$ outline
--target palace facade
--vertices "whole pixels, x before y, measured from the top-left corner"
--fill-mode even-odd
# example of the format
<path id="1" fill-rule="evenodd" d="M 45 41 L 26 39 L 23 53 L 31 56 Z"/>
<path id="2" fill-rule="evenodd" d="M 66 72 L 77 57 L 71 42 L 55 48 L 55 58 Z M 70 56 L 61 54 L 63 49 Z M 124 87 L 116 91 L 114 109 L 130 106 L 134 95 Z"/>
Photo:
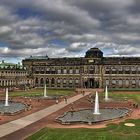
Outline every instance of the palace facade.
<path id="1" fill-rule="evenodd" d="M 25 66 L 29 75 L 29 76 L 33 77 L 34 81 L 34 86 L 42 86 L 46 83 L 47 87 L 58 88 L 103 88 L 107 85 L 110 88 L 140 88 L 140 57 L 105 57 L 104 58 L 103 53 L 100 49 L 96 48 L 91 48 L 86 52 L 85 57 L 73 58 L 50 58 L 47 56 L 31 56 L 27 58 L 22 61 L 24 68 Z"/>
<path id="2" fill-rule="evenodd" d="M 28 88 L 29 87 L 34 85 L 34 81 L 33 78 L 30 78 L 26 69 L 26 68 L 19 64 L 7 63 L 3 61 L 0 64 L 0 88 L 9 87 L 9 89 L 16 88 L 16 87 L 19 88 L 25 89 L 27 85 Z"/>

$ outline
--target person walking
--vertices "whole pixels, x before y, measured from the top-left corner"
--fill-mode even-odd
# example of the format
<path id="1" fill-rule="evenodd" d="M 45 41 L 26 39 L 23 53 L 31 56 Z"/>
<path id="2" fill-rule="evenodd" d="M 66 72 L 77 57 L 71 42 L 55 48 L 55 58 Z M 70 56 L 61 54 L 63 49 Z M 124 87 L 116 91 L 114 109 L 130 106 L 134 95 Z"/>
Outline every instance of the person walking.
<path id="1" fill-rule="evenodd" d="M 64 100 L 67 105 L 67 99 L 68 98 L 64 97 Z"/>

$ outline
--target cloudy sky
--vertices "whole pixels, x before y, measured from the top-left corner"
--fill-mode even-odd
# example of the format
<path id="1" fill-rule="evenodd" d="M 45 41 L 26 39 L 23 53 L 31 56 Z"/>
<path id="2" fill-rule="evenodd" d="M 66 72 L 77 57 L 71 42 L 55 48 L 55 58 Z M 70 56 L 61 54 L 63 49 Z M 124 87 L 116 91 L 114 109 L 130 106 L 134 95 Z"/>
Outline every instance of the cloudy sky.
<path id="1" fill-rule="evenodd" d="M 92 47 L 98 47 L 104 52 L 104 56 L 140 56 L 140 0 L 0 0 L 0 60 L 4 59 L 8 61 L 12 61 L 16 62 L 22 59 L 31 55 L 44 55 L 48 54 L 49 57 L 75 57 L 84 56 L 86 50 Z"/>

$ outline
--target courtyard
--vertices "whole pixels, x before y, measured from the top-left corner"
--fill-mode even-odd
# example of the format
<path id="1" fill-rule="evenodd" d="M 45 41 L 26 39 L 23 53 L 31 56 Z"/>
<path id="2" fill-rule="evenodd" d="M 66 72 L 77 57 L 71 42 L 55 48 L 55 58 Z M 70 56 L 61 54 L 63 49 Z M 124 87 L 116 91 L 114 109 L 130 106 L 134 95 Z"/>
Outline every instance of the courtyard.
<path id="1" fill-rule="evenodd" d="M 11 116 L 0 115 L 0 119 L 1 117 L 0 123 L 1 125 L 12 121 L 16 121 L 18 119 L 23 119 L 21 118 L 33 114 L 53 106 L 59 109 L 55 110 L 53 109 L 52 114 L 51 111 L 48 115 L 44 116 L 36 121 L 28 124 L 14 132 L 8 134 L 0 138 L 3 140 L 7 140 L 11 138 L 15 140 L 24 139 L 44 139 L 42 140 L 49 139 L 69 139 L 74 139 L 74 137 L 77 139 L 115 139 L 124 139 L 128 137 L 128 139 L 135 137 L 135 139 L 138 139 L 140 130 L 139 129 L 140 108 L 132 105 L 139 103 L 140 101 L 140 95 L 139 91 L 109 91 L 109 97 L 118 101 L 116 102 L 112 101 L 108 102 L 101 101 L 104 97 L 104 92 L 102 91 L 99 92 L 100 103 L 100 108 L 128 108 L 132 110 L 127 116 L 120 118 L 102 122 L 91 124 L 82 123 L 68 124 L 62 124 L 55 120 L 57 117 L 63 115 L 66 111 L 71 111 L 71 107 L 73 107 L 74 111 L 81 109 L 94 108 L 94 103 L 91 103 L 89 99 L 95 96 L 95 89 L 91 92 L 86 91 L 86 94 L 82 95 L 80 91 L 76 92 L 73 90 L 69 90 L 55 89 L 53 90 L 47 89 L 47 95 L 59 95 L 59 101 L 57 104 L 55 99 L 48 100 L 44 99 L 39 100 L 33 97 L 39 96 L 43 94 L 43 89 L 34 89 L 25 92 L 27 93 L 21 92 L 9 93 L 10 98 L 16 101 L 25 102 L 32 105 L 31 109 L 18 114 Z M 136 124 L 132 127 L 123 125 L 127 122 L 128 123 Z M 5 98 L 1 92 L 1 98 Z M 67 97 L 67 103 L 63 100 Z M 75 100 L 71 100 L 72 97 Z M 74 98 L 77 96 L 79 98 Z M 101 135 L 98 134 L 101 133 Z"/>

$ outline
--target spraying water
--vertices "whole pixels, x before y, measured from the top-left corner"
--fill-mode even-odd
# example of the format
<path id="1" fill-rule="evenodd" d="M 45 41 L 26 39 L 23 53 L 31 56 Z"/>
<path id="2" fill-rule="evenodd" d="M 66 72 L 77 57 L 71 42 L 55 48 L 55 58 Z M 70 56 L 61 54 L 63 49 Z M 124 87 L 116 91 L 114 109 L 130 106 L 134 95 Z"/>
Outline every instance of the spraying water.
<path id="1" fill-rule="evenodd" d="M 6 88 L 6 95 L 5 102 L 5 106 L 9 106 L 8 101 L 8 88 Z"/>
<path id="2" fill-rule="evenodd" d="M 99 105 L 98 92 L 96 90 L 95 102 L 94 113 L 92 114 L 99 115 L 100 114 L 99 109 Z"/>
<path id="3" fill-rule="evenodd" d="M 47 97 L 46 90 L 46 85 L 45 83 L 44 90 L 44 97 Z"/>

